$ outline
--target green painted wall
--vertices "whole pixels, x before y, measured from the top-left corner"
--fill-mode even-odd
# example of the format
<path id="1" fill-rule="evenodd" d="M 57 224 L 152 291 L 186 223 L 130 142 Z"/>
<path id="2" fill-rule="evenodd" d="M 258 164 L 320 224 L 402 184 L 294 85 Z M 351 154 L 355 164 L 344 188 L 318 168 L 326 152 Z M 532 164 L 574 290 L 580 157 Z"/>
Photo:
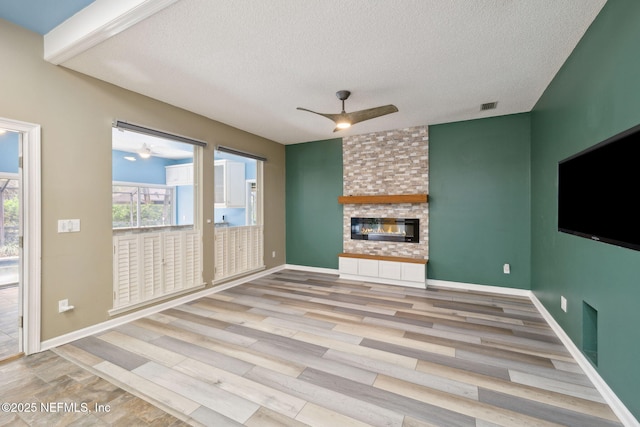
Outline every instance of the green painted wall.
<path id="1" fill-rule="evenodd" d="M 530 114 L 517 114 L 506 116 L 430 126 L 429 131 L 430 145 L 429 234 L 430 244 L 428 270 L 428 277 L 432 279 L 526 289 L 530 287 Z M 504 263 L 510 263 L 511 275 L 503 274 Z"/>
<path id="2" fill-rule="evenodd" d="M 338 254 L 342 252 L 343 210 L 337 199 L 342 193 L 343 187 L 342 172 L 342 138 L 286 146 L 286 262 L 289 264 L 338 269 Z"/>
<path id="3" fill-rule="evenodd" d="M 624 130 L 640 123 L 640 3 L 636 0 L 610 0 L 603 9 L 536 105 L 532 113 L 532 231 L 533 235 L 532 258 L 532 290 L 580 349 L 583 343 L 583 300 L 597 310 L 598 372 L 636 417 L 640 418 L 640 394 L 637 389 L 640 379 L 638 356 L 640 352 L 640 309 L 640 252 L 593 241 L 557 232 L 557 163 L 561 160 Z M 568 313 L 560 311 L 560 295 L 568 299 Z M 606 194 L 594 194 L 593 203 L 606 203 Z"/>

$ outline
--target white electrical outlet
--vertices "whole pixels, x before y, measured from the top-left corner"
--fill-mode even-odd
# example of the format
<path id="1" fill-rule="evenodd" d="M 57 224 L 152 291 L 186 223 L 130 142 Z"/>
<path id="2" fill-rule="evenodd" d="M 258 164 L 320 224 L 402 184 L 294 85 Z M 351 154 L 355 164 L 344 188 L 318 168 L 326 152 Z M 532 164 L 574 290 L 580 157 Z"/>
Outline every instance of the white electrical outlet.
<path id="1" fill-rule="evenodd" d="M 507 263 L 503 265 L 503 273 L 506 274 L 510 274 L 510 264 Z"/>
<path id="2" fill-rule="evenodd" d="M 276 256 L 276 251 L 272 251 L 272 258 L 275 258 Z"/>
<path id="3" fill-rule="evenodd" d="M 565 312 L 567 312 L 567 301 L 565 297 L 563 296 L 561 296 L 561 309 Z"/>

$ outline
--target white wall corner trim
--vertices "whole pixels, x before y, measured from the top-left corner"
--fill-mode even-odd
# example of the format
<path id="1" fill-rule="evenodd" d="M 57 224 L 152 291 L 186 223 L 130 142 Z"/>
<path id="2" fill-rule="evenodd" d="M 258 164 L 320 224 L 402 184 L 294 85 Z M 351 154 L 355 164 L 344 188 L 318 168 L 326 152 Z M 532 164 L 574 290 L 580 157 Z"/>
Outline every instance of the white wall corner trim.
<path id="1" fill-rule="evenodd" d="M 179 0 L 97 0 L 80 11 L 52 30 L 44 36 L 44 59 L 49 62 L 58 65 L 117 34 L 173 4 Z"/>
<path id="2" fill-rule="evenodd" d="M 586 357 L 579 349 L 534 294 L 531 291 L 530 296 L 531 301 L 538 310 L 569 351 L 600 393 L 616 415 L 626 427 L 640 427 L 639 422 L 606 383 Z"/>
<path id="3" fill-rule="evenodd" d="M 54 348 L 91 335 L 96 334 L 121 325 L 177 306 L 221 291 L 276 272 L 282 270 L 284 266 L 278 266 L 271 269 L 267 270 L 225 283 L 219 286 L 209 288 L 150 307 L 115 318 L 47 340 L 40 343 L 40 351 L 50 350 Z"/>

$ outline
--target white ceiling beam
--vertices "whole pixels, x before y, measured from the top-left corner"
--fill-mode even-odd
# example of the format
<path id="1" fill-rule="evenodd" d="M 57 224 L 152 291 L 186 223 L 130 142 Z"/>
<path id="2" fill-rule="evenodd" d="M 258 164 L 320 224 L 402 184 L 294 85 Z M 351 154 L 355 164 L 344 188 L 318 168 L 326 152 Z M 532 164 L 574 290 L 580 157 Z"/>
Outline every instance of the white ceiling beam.
<path id="1" fill-rule="evenodd" d="M 117 34 L 173 4 L 180 0 L 97 0 L 74 15 L 48 33 L 44 37 L 44 59 L 49 62 L 58 65 Z"/>

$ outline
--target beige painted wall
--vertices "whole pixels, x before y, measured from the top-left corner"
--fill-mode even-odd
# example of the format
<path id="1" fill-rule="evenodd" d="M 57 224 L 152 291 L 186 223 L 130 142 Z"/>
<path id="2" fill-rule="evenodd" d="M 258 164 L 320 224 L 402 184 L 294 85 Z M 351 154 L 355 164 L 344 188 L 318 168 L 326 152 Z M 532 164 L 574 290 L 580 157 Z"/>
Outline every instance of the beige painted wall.
<path id="1" fill-rule="evenodd" d="M 203 174 L 204 218 L 213 218 L 213 147 L 219 144 L 262 155 L 268 158 L 264 168 L 264 183 L 265 264 L 268 269 L 285 263 L 285 149 L 282 145 L 209 119 L 46 62 L 43 58 L 43 37 L 0 19 L 0 117 L 42 125 L 42 341 L 110 319 L 107 312 L 112 306 L 111 159 L 111 124 L 115 118 L 207 141 L 209 145 L 204 151 Z M 204 256 L 204 280 L 211 285 L 213 277 L 213 224 L 203 225 Z M 57 234 L 57 219 L 80 218 L 81 233 Z M 69 299 L 75 310 L 60 315 L 56 307 L 59 299 Z"/>

